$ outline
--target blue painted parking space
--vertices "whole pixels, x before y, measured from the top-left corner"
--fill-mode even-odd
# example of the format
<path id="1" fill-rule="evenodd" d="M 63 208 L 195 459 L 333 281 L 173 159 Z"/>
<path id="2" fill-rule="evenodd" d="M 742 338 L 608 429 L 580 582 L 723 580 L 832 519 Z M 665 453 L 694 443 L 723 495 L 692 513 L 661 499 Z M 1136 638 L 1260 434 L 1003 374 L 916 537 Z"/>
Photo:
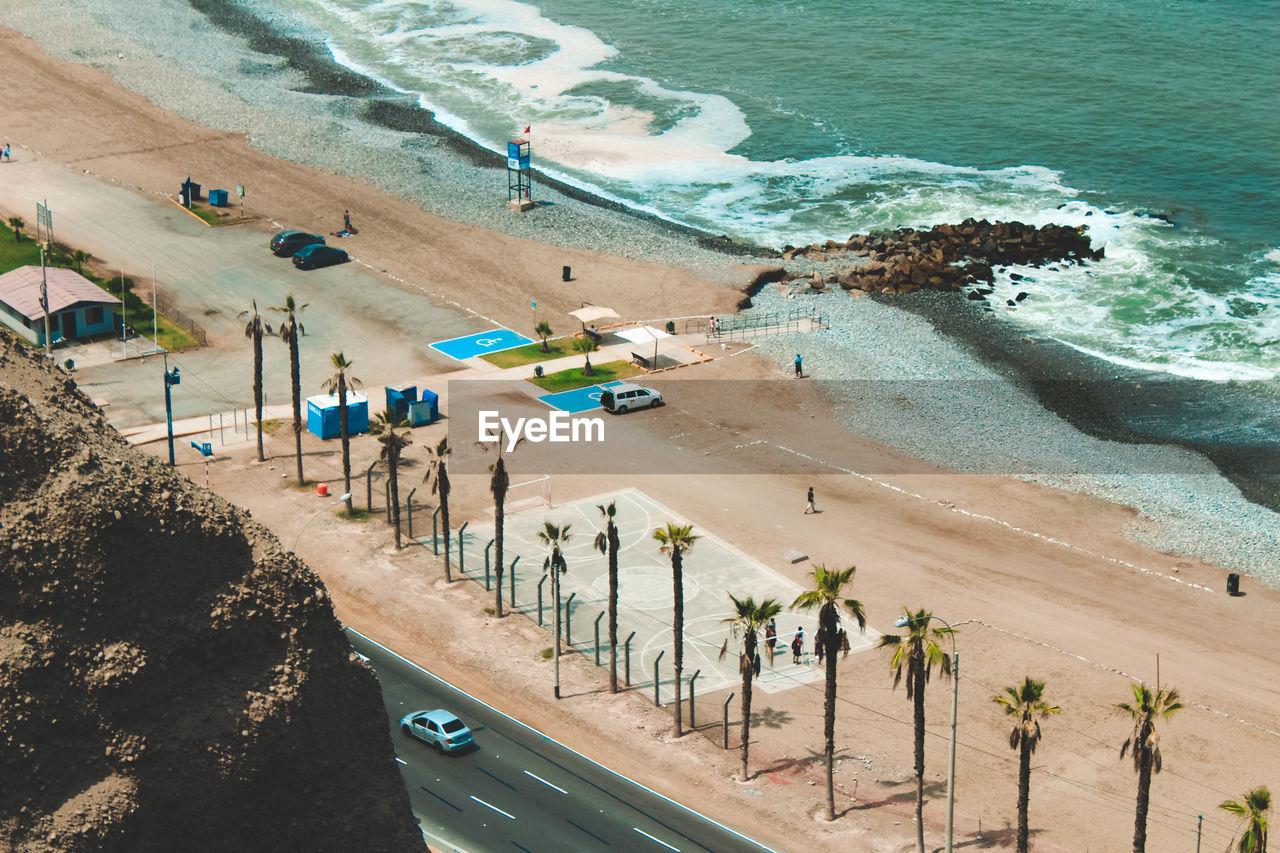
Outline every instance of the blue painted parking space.
<path id="1" fill-rule="evenodd" d="M 572 413 L 579 413 L 600 407 L 599 401 L 602 388 L 622 384 L 621 380 L 542 396 L 538 399 L 553 408 Z"/>
<path id="2" fill-rule="evenodd" d="M 531 343 L 531 339 L 507 329 L 497 329 L 489 331 L 430 344 L 432 348 L 456 360 L 460 360 L 504 350 Z"/>

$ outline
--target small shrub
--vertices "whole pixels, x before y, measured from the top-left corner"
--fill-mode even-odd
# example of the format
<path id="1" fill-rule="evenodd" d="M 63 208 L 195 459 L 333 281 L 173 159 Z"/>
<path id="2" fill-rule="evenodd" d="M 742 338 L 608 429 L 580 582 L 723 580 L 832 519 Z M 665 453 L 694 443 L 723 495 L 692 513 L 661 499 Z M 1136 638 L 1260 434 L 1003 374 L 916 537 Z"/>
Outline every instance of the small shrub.
<path id="1" fill-rule="evenodd" d="M 547 647 L 541 651 L 541 656 L 543 660 L 547 660 L 551 659 L 554 653 L 552 647 Z"/>

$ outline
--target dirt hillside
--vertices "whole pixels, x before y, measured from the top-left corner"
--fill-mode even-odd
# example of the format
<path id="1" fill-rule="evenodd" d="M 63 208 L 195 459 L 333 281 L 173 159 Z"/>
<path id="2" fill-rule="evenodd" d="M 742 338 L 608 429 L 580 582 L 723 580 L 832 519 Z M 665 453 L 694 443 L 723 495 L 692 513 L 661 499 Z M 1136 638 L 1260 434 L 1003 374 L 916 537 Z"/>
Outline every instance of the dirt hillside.
<path id="1" fill-rule="evenodd" d="M 349 651 L 320 579 L 247 514 L 181 476 L 157 459 L 128 447 L 66 375 L 0 336 L 0 849 L 124 851 L 225 850 L 424 850 L 396 765 L 376 680 Z"/>

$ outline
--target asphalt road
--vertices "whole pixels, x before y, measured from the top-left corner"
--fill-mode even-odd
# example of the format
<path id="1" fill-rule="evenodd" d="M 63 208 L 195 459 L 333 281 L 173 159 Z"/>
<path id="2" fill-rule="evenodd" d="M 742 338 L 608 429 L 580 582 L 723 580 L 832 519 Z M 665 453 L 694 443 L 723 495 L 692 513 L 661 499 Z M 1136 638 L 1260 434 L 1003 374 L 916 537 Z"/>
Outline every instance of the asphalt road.
<path id="1" fill-rule="evenodd" d="M 759 852 L 769 849 L 583 757 L 559 743 L 467 695 L 357 633 L 348 631 L 354 649 L 367 657 L 382 681 L 383 697 L 415 814 L 436 848 L 440 841 L 466 852 L 513 851 L 540 853 L 615 851 L 705 851 L 709 853 Z M 474 731 L 476 750 L 456 755 L 438 755 L 430 747 L 401 733 L 398 720 L 407 712 L 444 707 L 461 717 Z"/>

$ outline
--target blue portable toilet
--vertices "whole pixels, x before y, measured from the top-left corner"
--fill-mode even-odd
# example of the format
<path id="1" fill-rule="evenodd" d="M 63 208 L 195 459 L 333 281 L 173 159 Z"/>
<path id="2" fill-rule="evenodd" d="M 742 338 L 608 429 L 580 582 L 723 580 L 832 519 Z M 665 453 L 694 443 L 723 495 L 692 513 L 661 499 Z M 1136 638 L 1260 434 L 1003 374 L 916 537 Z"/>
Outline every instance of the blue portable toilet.
<path id="1" fill-rule="evenodd" d="M 401 383 L 399 384 L 386 386 L 385 390 L 386 396 L 386 408 L 394 410 L 398 418 L 407 420 L 409 415 L 409 405 L 417 400 L 417 385 L 412 383 Z"/>
<path id="2" fill-rule="evenodd" d="M 422 400 L 411 404 L 409 408 L 409 421 L 413 427 L 432 423 L 439 417 L 438 404 L 438 395 L 425 387 L 422 391 Z"/>
<path id="3" fill-rule="evenodd" d="M 323 439 L 341 437 L 340 408 L 337 395 L 319 395 L 307 398 L 307 430 Z M 369 422 L 367 398 L 359 393 L 347 391 L 348 431 L 349 435 L 357 435 L 368 431 Z"/>
<path id="4" fill-rule="evenodd" d="M 224 189 L 214 189 L 209 191 L 209 202 L 211 206 L 223 207 L 227 206 L 228 198 L 228 191 Z"/>

